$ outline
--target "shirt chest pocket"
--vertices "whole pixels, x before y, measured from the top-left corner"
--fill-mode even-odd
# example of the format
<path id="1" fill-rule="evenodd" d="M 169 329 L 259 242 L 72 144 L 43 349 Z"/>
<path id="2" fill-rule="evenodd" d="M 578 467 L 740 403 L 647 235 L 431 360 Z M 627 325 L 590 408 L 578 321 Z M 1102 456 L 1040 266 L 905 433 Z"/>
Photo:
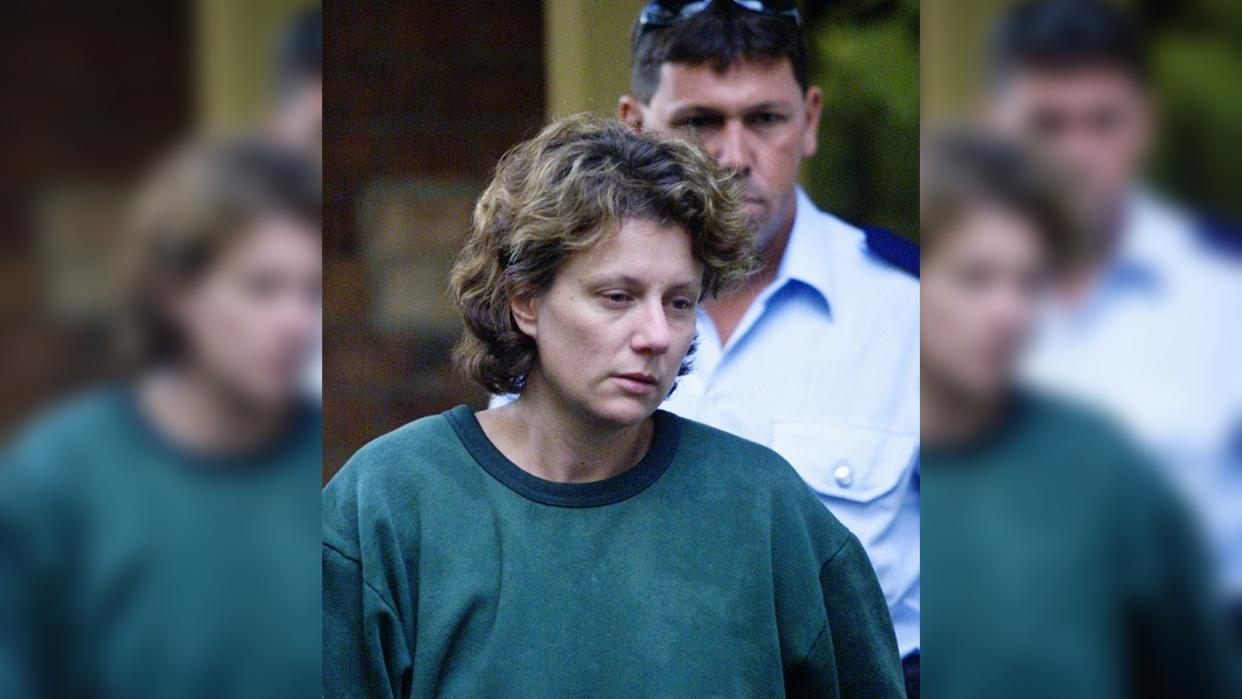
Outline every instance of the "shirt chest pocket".
<path id="1" fill-rule="evenodd" d="M 791 463 L 807 484 L 819 494 L 860 503 L 873 501 L 893 491 L 902 480 L 915 458 L 918 445 L 917 437 L 868 427 L 823 420 L 776 420 L 773 425 L 772 447 Z"/>

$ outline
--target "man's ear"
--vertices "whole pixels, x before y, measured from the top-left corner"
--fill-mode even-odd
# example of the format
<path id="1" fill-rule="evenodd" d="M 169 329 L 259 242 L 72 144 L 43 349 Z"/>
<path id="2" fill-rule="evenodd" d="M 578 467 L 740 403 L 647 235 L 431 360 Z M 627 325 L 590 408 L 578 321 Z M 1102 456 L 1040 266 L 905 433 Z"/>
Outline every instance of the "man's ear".
<path id="1" fill-rule="evenodd" d="M 620 97 L 618 103 L 618 118 L 625 123 L 636 133 L 642 133 L 644 124 L 643 121 L 643 110 L 642 105 L 637 98 L 627 94 Z"/>
<path id="2" fill-rule="evenodd" d="M 803 135 L 802 152 L 803 157 L 812 157 L 818 150 L 818 131 L 821 114 L 823 97 L 820 88 L 812 85 L 807 89 L 804 101 L 806 123 Z"/>
<path id="3" fill-rule="evenodd" d="M 528 295 L 514 296 L 510 302 L 510 309 L 518 329 L 523 333 L 533 339 L 537 338 L 537 300 L 535 296 Z"/>

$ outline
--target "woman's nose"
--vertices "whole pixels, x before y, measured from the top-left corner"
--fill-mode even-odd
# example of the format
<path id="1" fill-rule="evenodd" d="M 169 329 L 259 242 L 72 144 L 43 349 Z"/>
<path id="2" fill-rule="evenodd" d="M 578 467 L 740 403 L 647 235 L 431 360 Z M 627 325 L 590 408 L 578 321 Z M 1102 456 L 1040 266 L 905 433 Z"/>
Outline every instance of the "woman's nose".
<path id="1" fill-rule="evenodd" d="M 668 350 L 671 342 L 671 329 L 662 303 L 654 302 L 643 306 L 642 315 L 632 341 L 634 349 L 640 352 L 663 353 Z"/>

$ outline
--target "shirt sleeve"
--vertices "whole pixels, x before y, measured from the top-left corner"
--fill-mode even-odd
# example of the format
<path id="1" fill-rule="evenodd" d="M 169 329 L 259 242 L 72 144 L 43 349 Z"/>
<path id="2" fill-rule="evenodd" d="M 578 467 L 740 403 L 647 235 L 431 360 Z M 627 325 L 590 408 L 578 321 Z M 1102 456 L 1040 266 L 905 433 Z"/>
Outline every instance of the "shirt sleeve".
<path id="1" fill-rule="evenodd" d="M 787 688 L 789 696 L 798 697 L 838 696 L 845 698 L 887 699 L 905 697 L 904 681 L 894 631 L 886 602 L 871 564 L 857 538 L 851 533 L 843 546 L 821 569 L 820 580 L 827 619 L 826 626 L 813 646 L 800 676 Z"/>
<path id="2" fill-rule="evenodd" d="M 322 566 L 323 578 L 323 687 L 325 699 L 363 696 L 384 699 L 410 696 L 412 676 L 412 649 L 407 646 L 405 630 L 400 618 L 386 598 L 363 579 L 361 564 L 328 545 L 324 545 Z"/>

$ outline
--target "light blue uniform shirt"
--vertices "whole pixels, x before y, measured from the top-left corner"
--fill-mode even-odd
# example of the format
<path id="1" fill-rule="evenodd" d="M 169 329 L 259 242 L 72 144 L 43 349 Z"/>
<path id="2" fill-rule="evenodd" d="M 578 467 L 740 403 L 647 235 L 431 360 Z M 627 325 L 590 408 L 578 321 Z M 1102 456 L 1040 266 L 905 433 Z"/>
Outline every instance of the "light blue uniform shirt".
<path id="1" fill-rule="evenodd" d="M 796 468 L 826 507 L 861 540 L 875 568 L 888 603 L 903 657 L 919 647 L 920 574 L 918 454 L 919 436 L 919 280 L 867 251 L 864 232 L 819 209 L 798 189 L 795 222 L 775 280 L 758 295 L 723 348 L 711 318 L 701 310 L 698 317 L 699 342 L 693 372 L 683 378 L 663 407 L 684 417 L 703 422 L 773 448 Z"/>
<path id="2" fill-rule="evenodd" d="M 1220 259 L 1203 245 L 1192 218 L 1145 192 L 1136 192 L 1129 200 L 1127 222 L 1114 255 L 1084 298 L 1074 305 L 1051 303 L 1023 371 L 1027 381 L 1092 405 L 1111 414 L 1166 467 L 1173 482 L 1190 498 L 1211 538 L 1226 586 L 1236 595 L 1242 595 L 1242 367 L 1242 272 L 1235 262 Z"/>

